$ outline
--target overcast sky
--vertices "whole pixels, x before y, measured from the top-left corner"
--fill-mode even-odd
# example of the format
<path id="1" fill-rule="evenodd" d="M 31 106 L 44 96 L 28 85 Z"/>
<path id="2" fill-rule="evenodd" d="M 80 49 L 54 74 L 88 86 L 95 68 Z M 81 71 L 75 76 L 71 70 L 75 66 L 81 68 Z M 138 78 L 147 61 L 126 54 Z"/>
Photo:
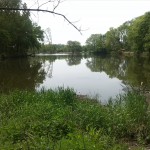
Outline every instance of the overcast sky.
<path id="1" fill-rule="evenodd" d="M 32 15 L 32 19 L 38 23 L 42 28 L 43 29 L 50 28 L 51 30 L 52 38 L 52 42 L 55 43 L 59 43 L 66 44 L 68 40 L 75 40 L 81 42 L 81 44 L 84 44 L 87 38 L 92 34 L 96 34 L 100 33 L 104 34 L 108 31 L 110 27 L 117 27 L 126 21 L 127 21 L 144 14 L 145 12 L 150 11 L 150 0 L 65 0 L 64 2 L 60 4 L 56 11 L 57 12 L 64 14 L 70 21 L 75 22 L 74 24 L 84 30 L 80 36 L 80 34 L 77 30 L 67 23 L 63 18 L 47 13 L 40 13 Z M 27 2 L 29 7 L 32 5 L 35 0 L 24 0 L 24 2 Z M 42 0 L 40 2 L 42 3 L 46 0 Z M 43 8 L 48 8 L 48 5 Z M 35 4 L 34 6 L 31 8 L 35 8 Z"/>

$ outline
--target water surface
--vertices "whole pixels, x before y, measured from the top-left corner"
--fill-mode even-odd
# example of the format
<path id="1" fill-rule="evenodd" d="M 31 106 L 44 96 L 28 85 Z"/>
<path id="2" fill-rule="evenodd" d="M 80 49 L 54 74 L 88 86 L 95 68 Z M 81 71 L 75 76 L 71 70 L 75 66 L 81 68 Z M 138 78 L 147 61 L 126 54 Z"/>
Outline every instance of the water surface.
<path id="1" fill-rule="evenodd" d="M 73 88 L 78 94 L 92 96 L 98 96 L 101 101 L 107 101 L 110 97 L 114 97 L 119 94 L 124 92 L 126 85 L 131 85 L 135 87 L 139 87 L 142 82 L 142 85 L 148 88 L 150 87 L 150 60 L 143 58 L 126 58 L 104 57 L 92 56 L 88 57 L 65 55 L 52 55 L 48 56 L 36 56 L 35 58 L 23 59 L 14 59 L 2 61 L 0 63 L 0 92 L 7 92 L 14 89 L 19 89 L 23 90 L 25 89 L 30 90 L 34 90 L 38 91 L 42 88 L 48 89 L 52 88 L 53 89 L 57 88 L 58 86 L 69 87 Z"/>

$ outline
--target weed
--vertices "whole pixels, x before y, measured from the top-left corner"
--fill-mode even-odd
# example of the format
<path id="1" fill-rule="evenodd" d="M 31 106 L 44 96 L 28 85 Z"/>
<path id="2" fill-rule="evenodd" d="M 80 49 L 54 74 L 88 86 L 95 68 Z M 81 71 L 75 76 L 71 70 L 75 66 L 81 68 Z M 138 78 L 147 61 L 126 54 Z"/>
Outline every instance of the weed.
<path id="1" fill-rule="evenodd" d="M 55 150 L 71 149 L 76 150 L 83 149 L 89 150 L 93 149 L 124 150 L 128 148 L 125 144 L 121 144 L 123 139 L 127 139 L 130 141 L 134 140 L 141 144 L 146 144 L 150 143 L 150 119 L 149 108 L 144 97 L 137 93 L 128 91 L 128 93 L 119 96 L 115 99 L 108 102 L 105 106 L 98 102 L 87 99 L 82 100 L 76 96 L 76 93 L 71 89 L 57 88 L 59 89 L 38 92 L 18 91 L 11 92 L 7 95 L 1 94 L 0 97 L 0 149 L 57 149 Z"/>

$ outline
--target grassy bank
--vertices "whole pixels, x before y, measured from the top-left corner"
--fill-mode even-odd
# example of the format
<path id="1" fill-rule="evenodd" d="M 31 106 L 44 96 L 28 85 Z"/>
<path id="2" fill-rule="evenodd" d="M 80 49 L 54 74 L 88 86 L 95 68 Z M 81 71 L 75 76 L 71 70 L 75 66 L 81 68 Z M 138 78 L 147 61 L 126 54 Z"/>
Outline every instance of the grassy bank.
<path id="1" fill-rule="evenodd" d="M 137 143 L 143 146 L 150 143 L 150 115 L 148 106 L 144 97 L 134 92 L 129 92 L 125 95 L 117 97 L 115 101 L 111 101 L 105 106 L 95 101 L 86 99 L 80 99 L 76 95 L 73 90 L 60 88 L 54 91 L 52 90 L 46 92 L 42 90 L 40 93 L 21 91 L 12 92 L 8 95 L 0 95 L 0 149 L 4 150 L 19 149 L 17 150 L 23 149 L 24 150 L 28 149 L 53 150 L 117 150 L 124 150 L 128 149 L 128 143 Z M 135 147 L 135 149 L 143 149 L 139 148 Z"/>

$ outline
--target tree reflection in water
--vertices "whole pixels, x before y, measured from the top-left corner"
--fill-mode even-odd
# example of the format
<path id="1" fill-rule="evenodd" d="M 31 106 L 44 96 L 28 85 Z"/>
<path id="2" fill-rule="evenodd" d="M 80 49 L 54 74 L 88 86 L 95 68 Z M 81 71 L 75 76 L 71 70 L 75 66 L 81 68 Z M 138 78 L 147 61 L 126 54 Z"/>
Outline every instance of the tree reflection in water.
<path id="1" fill-rule="evenodd" d="M 86 66 L 81 63 L 84 57 L 80 56 L 70 55 L 65 55 L 63 56 L 38 56 L 34 58 L 24 59 L 14 59 L 2 61 L 0 63 L 0 92 L 7 92 L 14 89 L 29 90 L 35 90 L 39 88 L 41 84 L 47 81 L 44 81 L 48 78 L 53 78 L 53 66 L 56 62 L 55 63 L 56 60 L 58 65 L 60 60 L 64 60 L 67 62 L 66 63 L 65 67 L 73 67 L 73 65 L 77 65 L 80 66 L 80 69 L 85 69 L 84 66 L 88 68 L 93 72 L 105 72 L 109 77 L 110 78 L 117 78 L 121 80 L 123 84 L 130 85 L 137 87 L 141 86 L 141 82 L 146 88 L 150 89 L 150 60 L 146 58 L 120 57 L 109 57 L 91 56 L 84 58 L 84 62 L 86 63 Z M 75 78 L 71 77 L 70 78 L 70 82 L 74 82 L 76 81 L 71 81 Z M 56 76 L 60 78 L 61 78 L 61 74 Z M 57 66 L 56 70 L 58 69 L 59 70 L 59 66 Z M 64 70 L 67 68 L 62 68 L 60 69 Z M 50 89 L 52 85 L 48 85 Z M 91 77 L 90 75 L 91 79 L 92 81 L 92 75 Z M 68 83 L 71 84 L 73 83 Z M 70 87 L 73 88 L 75 87 Z"/>
<path id="2" fill-rule="evenodd" d="M 25 90 L 23 89 L 30 90 L 35 90 L 35 87 L 42 83 L 45 78 L 45 73 L 43 69 L 41 69 L 42 63 L 39 61 L 27 59 L 12 59 L 10 60 L 1 61 L 0 64 L 0 91 L 3 92 L 7 92 L 11 90 L 18 89 Z"/>
<path id="3" fill-rule="evenodd" d="M 121 80 L 123 80 L 123 83 L 126 83 L 127 85 L 131 85 L 135 87 L 139 87 L 143 82 L 143 86 L 144 86 L 149 89 L 150 89 L 150 60 L 147 58 L 130 57 L 124 58 L 126 57 L 90 57 L 92 58 L 88 59 L 86 64 L 88 68 L 90 68 L 91 71 L 96 72 L 105 72 L 110 78 L 114 78 L 115 77 Z"/>

